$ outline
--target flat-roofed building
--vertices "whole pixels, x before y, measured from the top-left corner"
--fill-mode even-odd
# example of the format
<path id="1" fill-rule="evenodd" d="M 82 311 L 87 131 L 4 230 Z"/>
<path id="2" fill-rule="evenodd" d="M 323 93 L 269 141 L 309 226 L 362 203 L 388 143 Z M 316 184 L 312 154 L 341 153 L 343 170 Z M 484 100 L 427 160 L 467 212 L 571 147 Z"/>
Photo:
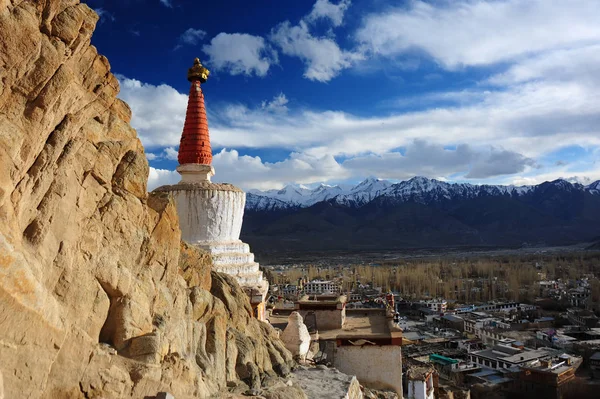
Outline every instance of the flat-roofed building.
<path id="1" fill-rule="evenodd" d="M 531 361 L 520 366 L 520 371 L 515 377 L 515 381 L 512 388 L 513 392 L 525 393 L 530 392 L 535 397 L 553 399 L 558 399 L 563 397 L 567 385 L 575 379 L 575 373 L 582 361 L 580 357 L 575 357 L 565 354 L 554 357 Z"/>
<path id="2" fill-rule="evenodd" d="M 312 280 L 304 285 L 304 293 L 308 295 L 336 294 L 340 292 L 340 288 L 338 284 L 332 281 L 328 280 L 324 281 L 325 280 Z"/>
<path id="3" fill-rule="evenodd" d="M 445 313 L 447 309 L 447 301 L 444 299 L 430 299 L 432 300 L 427 300 L 419 301 L 419 305 L 422 307 L 425 307 L 437 313 Z"/>
<path id="4" fill-rule="evenodd" d="M 347 310 L 341 305 L 345 303 L 345 297 L 311 300 L 305 297 L 296 303 L 296 311 L 305 315 L 304 319 L 310 332 L 310 319 L 314 320 L 318 332 L 311 334 L 314 342 L 318 342 L 319 352 L 317 359 L 324 360 L 342 372 L 351 375 L 355 375 L 361 384 L 371 388 L 393 390 L 402 398 L 402 330 L 395 325 L 392 314 L 383 308 Z M 285 329 L 287 321 L 287 315 L 273 315 L 269 321 L 278 328 Z"/>
<path id="5" fill-rule="evenodd" d="M 410 367 L 407 373 L 408 387 L 408 392 L 407 399 L 434 399 L 434 379 L 435 369 L 431 367 L 424 366 L 420 367 Z"/>
<path id="6" fill-rule="evenodd" d="M 513 367 L 520 366 L 532 361 L 548 358 L 559 355 L 561 352 L 555 349 L 544 347 L 536 349 L 522 348 L 518 348 L 507 345 L 497 345 L 492 348 L 469 353 L 469 358 L 471 362 L 483 367 L 494 369 L 507 369 Z"/>

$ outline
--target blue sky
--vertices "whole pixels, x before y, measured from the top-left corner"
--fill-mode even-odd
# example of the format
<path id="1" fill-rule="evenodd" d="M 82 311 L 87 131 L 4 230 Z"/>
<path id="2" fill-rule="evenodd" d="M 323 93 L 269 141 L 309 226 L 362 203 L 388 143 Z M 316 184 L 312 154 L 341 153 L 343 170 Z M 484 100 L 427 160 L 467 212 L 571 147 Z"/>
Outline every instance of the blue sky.
<path id="1" fill-rule="evenodd" d="M 212 71 L 204 87 L 216 173 L 214 180 L 232 182 L 244 188 L 279 188 L 288 183 L 354 183 L 370 175 L 397 181 L 418 175 L 452 181 L 495 184 L 533 184 L 561 177 L 586 183 L 600 179 L 600 9 L 596 0 L 460 0 L 412 1 L 355 0 L 239 1 L 200 2 L 189 0 L 91 0 L 86 3 L 101 15 L 92 42 L 110 60 L 112 69 L 121 82 L 121 97 L 132 106 L 133 124 L 145 146 L 151 167 L 149 187 L 178 181 L 176 156 L 189 88 L 185 72 L 196 56 Z"/>

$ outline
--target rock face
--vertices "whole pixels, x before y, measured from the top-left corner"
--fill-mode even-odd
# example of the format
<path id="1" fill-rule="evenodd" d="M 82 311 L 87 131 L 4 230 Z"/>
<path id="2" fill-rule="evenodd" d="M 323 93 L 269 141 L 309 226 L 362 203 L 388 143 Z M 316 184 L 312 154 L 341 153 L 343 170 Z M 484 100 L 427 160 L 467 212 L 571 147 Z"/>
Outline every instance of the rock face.
<path id="1" fill-rule="evenodd" d="M 309 399 L 328 399 L 332 398 L 349 399 L 364 399 L 358 379 L 354 376 L 344 374 L 334 368 L 328 368 L 321 365 L 313 368 L 309 368 L 301 366 L 293 373 L 293 379 L 304 391 Z"/>
<path id="2" fill-rule="evenodd" d="M 284 343 L 286 348 L 295 356 L 299 357 L 301 360 L 305 360 L 310 347 L 311 339 L 309 332 L 306 326 L 303 322 L 303 319 L 300 313 L 293 311 L 288 318 L 288 323 L 285 329 L 281 335 L 281 338 Z"/>
<path id="3" fill-rule="evenodd" d="M 106 58 L 98 54 L 89 41 L 98 17 L 91 9 L 75 0 L 0 0 L 0 201 L 0 365 L 6 398 L 109 398 L 154 396 L 158 391 L 170 391 L 177 399 L 218 395 L 231 384 L 259 389 L 265 378 L 287 373 L 294 361 L 270 326 L 251 318 L 251 307 L 244 293 L 233 278 L 211 271 L 211 256 L 181 243 L 178 217 L 172 197 L 166 193 L 147 194 L 148 166 L 141 143 L 129 123 L 132 113 L 127 105 L 115 97 L 120 89 Z"/>

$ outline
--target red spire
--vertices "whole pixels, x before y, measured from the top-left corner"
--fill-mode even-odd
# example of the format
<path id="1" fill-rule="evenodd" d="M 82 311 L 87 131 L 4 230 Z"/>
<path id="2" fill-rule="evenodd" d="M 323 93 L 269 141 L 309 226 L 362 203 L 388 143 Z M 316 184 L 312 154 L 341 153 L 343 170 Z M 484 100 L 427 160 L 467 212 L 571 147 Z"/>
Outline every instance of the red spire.
<path id="1" fill-rule="evenodd" d="M 180 165 L 187 164 L 197 164 L 210 165 L 212 160 L 209 132 L 203 93 L 201 89 L 201 82 L 205 82 L 208 76 L 208 70 L 201 65 L 199 60 L 195 59 L 195 65 L 188 72 L 188 79 L 191 83 L 185 122 L 179 148 L 178 161 Z"/>

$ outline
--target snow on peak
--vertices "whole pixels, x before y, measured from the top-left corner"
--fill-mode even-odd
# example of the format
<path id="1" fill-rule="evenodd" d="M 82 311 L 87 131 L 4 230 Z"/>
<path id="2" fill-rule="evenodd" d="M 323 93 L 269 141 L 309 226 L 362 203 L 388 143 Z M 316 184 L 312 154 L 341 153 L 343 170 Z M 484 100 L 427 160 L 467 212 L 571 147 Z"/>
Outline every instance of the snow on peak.
<path id="1" fill-rule="evenodd" d="M 599 195 L 600 195 L 600 180 L 598 180 L 586 186 L 585 189 L 592 194 Z"/>
<path id="2" fill-rule="evenodd" d="M 538 186 L 518 186 L 474 185 L 466 183 L 450 183 L 420 176 L 414 177 L 406 181 L 394 183 L 376 178 L 372 176 L 352 187 L 344 187 L 321 184 L 313 189 L 298 185 L 291 184 L 280 190 L 270 190 L 266 191 L 252 190 L 248 192 L 254 197 L 248 203 L 248 207 L 254 209 L 279 209 L 287 207 L 307 207 L 319 202 L 331 200 L 341 205 L 353 207 L 360 207 L 380 197 L 397 202 L 413 201 L 425 204 L 447 200 L 475 198 L 485 196 L 519 196 L 526 195 L 545 185 L 549 184 L 563 190 L 585 190 L 596 195 L 600 195 L 600 180 L 584 187 L 580 184 L 574 184 L 562 179 L 544 183 Z"/>
<path id="3" fill-rule="evenodd" d="M 351 193 L 362 192 L 371 192 L 385 189 L 393 184 L 386 180 L 379 179 L 374 177 L 370 176 L 355 186 L 350 190 Z"/>

